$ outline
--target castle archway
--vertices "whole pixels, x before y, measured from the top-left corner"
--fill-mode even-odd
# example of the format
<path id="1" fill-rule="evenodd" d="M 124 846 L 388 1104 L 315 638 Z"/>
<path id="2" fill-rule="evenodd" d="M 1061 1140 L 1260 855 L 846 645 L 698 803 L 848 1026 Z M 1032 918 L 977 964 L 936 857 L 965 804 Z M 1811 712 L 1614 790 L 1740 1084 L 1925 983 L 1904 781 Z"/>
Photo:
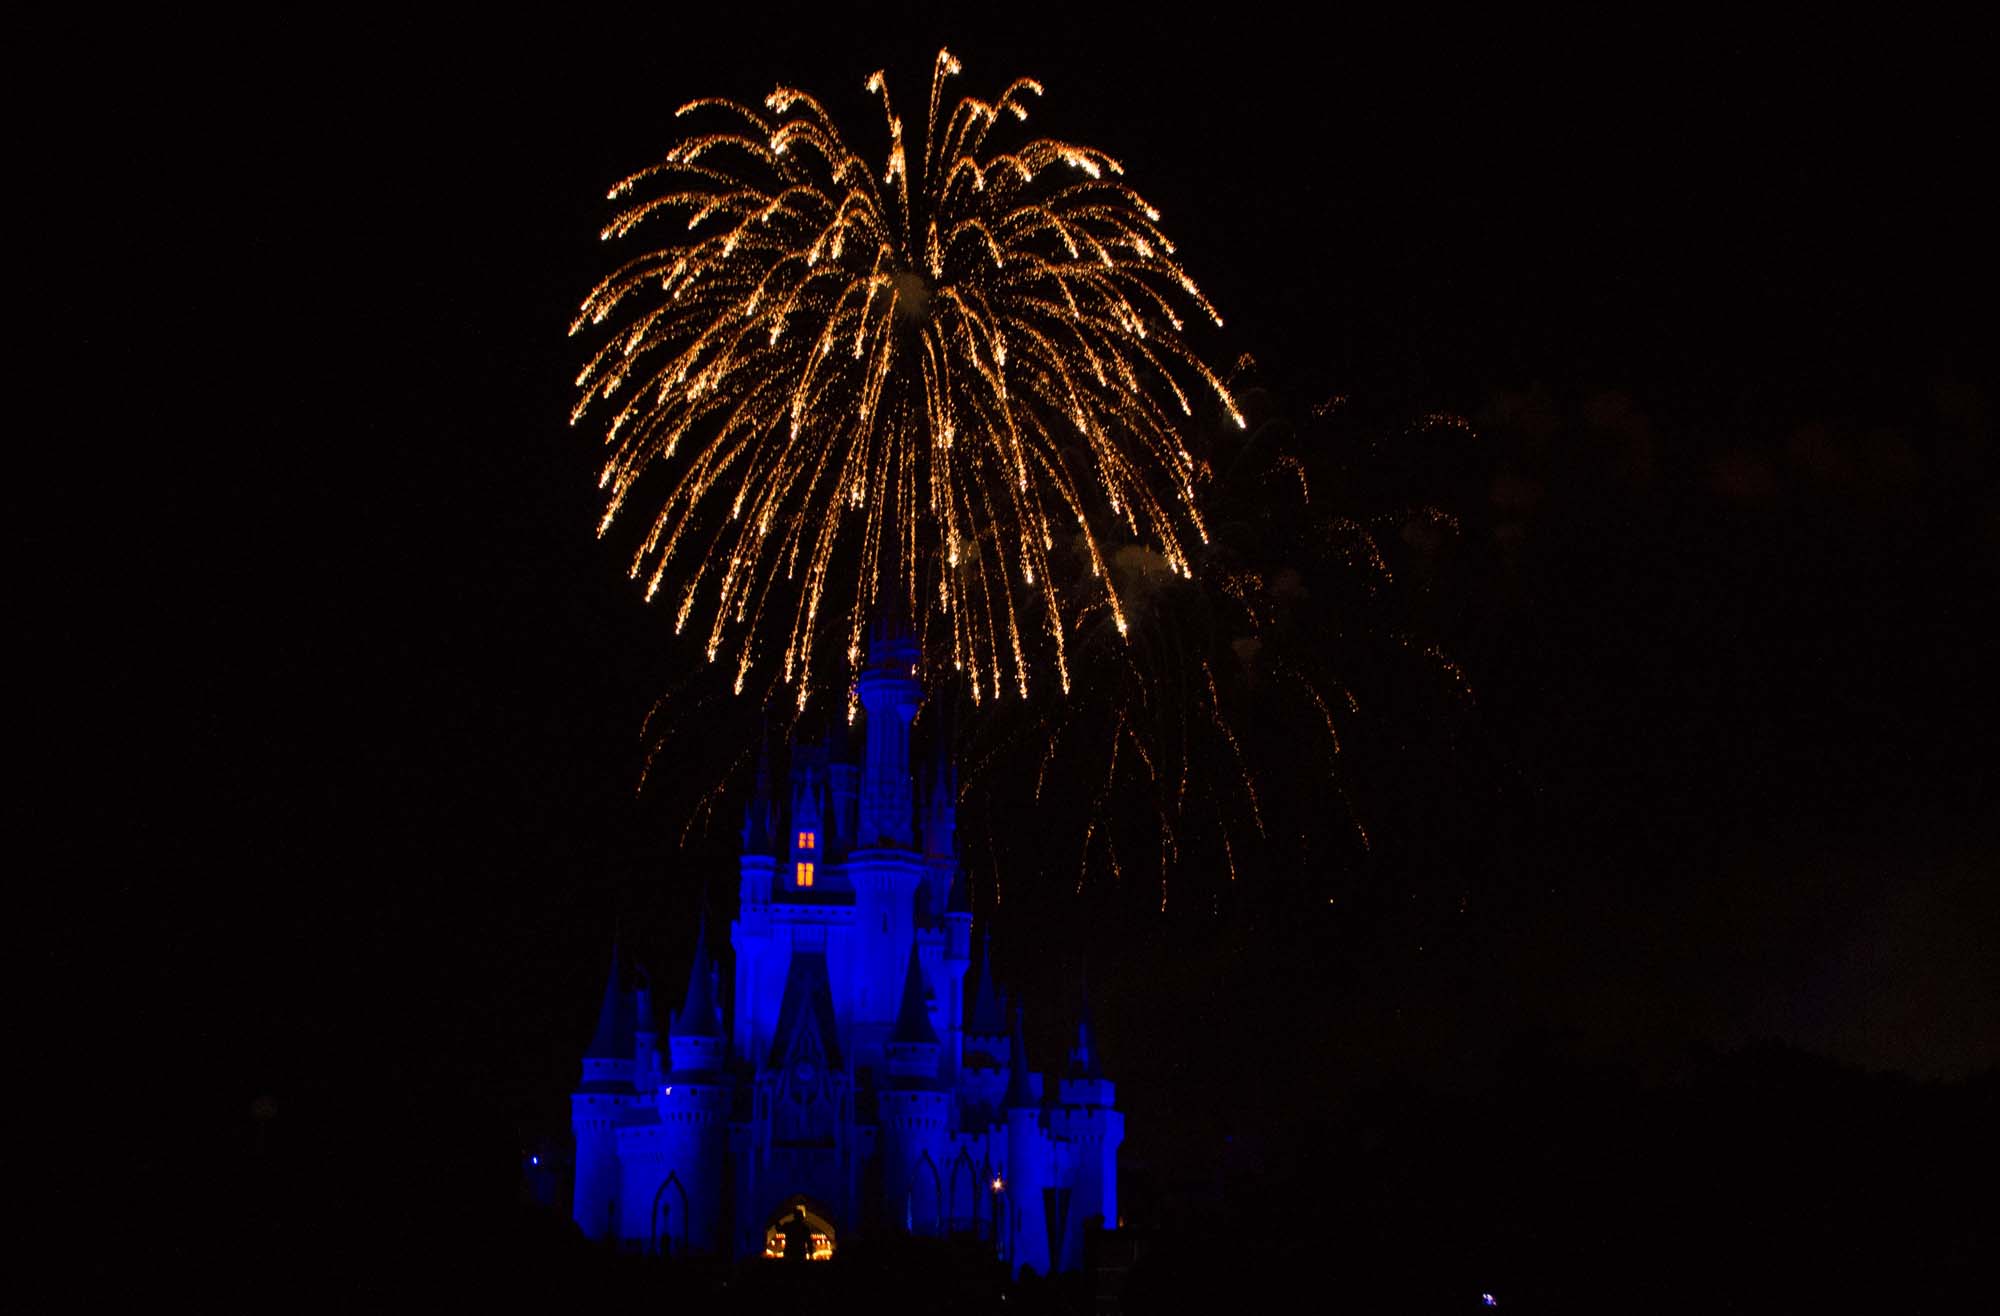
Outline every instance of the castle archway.
<path id="1" fill-rule="evenodd" d="M 785 1201 L 766 1222 L 764 1257 L 774 1260 L 826 1261 L 832 1259 L 838 1239 L 827 1210 L 802 1194 L 796 1194 Z"/>
<path id="2" fill-rule="evenodd" d="M 675 1173 L 670 1173 L 655 1194 L 652 1212 L 650 1251 L 659 1254 L 670 1254 L 687 1251 L 687 1227 L 689 1216 L 686 1192 Z"/>
<path id="3" fill-rule="evenodd" d="M 906 1228 L 913 1233 L 935 1237 L 944 1234 L 943 1214 L 944 1206 L 943 1181 L 929 1151 L 921 1152 L 912 1170 L 909 1199 L 906 1204 Z"/>

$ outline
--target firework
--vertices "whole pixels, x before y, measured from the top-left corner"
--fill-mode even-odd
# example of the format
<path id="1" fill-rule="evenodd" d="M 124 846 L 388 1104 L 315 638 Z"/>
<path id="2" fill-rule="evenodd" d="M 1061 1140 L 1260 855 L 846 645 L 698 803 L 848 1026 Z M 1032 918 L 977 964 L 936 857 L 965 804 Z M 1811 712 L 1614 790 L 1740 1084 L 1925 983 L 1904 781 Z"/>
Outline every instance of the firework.
<path id="1" fill-rule="evenodd" d="M 1038 664 L 1067 691 L 1066 616 L 1101 605 L 1123 635 L 1127 615 L 1108 559 L 1136 540 L 1184 578 L 1207 535 L 1196 492 L 1206 470 L 1189 449 L 1199 407 L 1244 424 L 1227 387 L 1184 338 L 1189 315 L 1222 321 L 1178 263 L 1157 211 L 1123 181 L 1121 165 L 1099 149 L 1043 138 L 1011 143 L 1040 85 L 1018 78 L 991 100 L 943 98 L 958 61 L 938 53 L 921 142 L 907 141 L 880 71 L 865 82 L 887 121 L 886 161 L 873 166 L 852 150 L 818 100 L 782 86 L 758 110 L 718 98 L 691 102 L 678 113 L 719 125 L 686 138 L 609 192 L 623 206 L 602 231 L 606 240 L 669 235 L 620 265 L 587 296 L 570 332 L 602 336 L 580 373 L 572 424 L 592 415 L 604 426 L 602 535 L 627 508 L 643 508 L 644 528 L 630 564 L 650 598 L 667 589 L 678 632 L 695 623 L 711 663 L 728 654 L 739 693 L 756 663 L 769 658 L 804 707 L 822 644 L 842 630 L 850 672 L 869 617 L 890 607 L 907 614 L 965 676 L 972 696 L 1027 695 Z"/>
<path id="2" fill-rule="evenodd" d="M 1070 636 L 1076 691 L 999 704 L 960 727 L 964 828 L 976 831 L 983 813 L 1011 843 L 1006 864 L 1074 897 L 1096 885 L 1157 902 L 1226 895 L 1242 871 L 1297 883 L 1323 903 L 1376 848 L 1362 806 L 1349 790 L 1365 776 L 1395 764 L 1411 728 L 1449 725 L 1473 702 L 1468 676 L 1437 643 L 1403 627 L 1416 592 L 1391 561 L 1418 568 L 1424 544 L 1458 535 L 1457 520 L 1436 506 L 1406 504 L 1404 471 L 1382 471 L 1371 483 L 1354 464 L 1364 452 L 1373 465 L 1384 447 L 1373 427 L 1324 424 L 1331 407 L 1300 433 L 1280 414 L 1243 433 L 1212 433 L 1204 446 L 1216 468 L 1203 500 L 1212 538 L 1189 578 L 1169 569 L 1159 555 L 1129 545 L 1114 555 L 1111 568 L 1131 620 L 1127 633 L 1114 628 L 1104 605 L 1076 609 Z M 1256 403 L 1255 363 L 1244 359 L 1227 380 Z M 1465 423 L 1424 417 L 1421 426 L 1470 433 Z M 1030 835 L 1006 823 L 1027 815 L 1037 822 Z M 1044 789 L 1052 777 L 1070 789 Z"/>

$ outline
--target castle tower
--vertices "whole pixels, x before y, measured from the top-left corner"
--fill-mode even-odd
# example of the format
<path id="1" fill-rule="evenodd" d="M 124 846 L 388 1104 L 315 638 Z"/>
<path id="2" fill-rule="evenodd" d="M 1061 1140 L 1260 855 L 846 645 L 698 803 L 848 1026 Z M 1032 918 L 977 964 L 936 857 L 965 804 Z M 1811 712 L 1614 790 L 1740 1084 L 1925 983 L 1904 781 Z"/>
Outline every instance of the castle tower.
<path id="1" fill-rule="evenodd" d="M 946 1229 L 944 1177 L 947 1164 L 951 1099 L 940 1078 L 941 1045 L 930 1018 L 929 991 L 917 947 L 911 946 L 897 1019 L 887 1047 L 888 1086 L 878 1095 L 885 1195 L 896 1226 L 917 1234 L 939 1237 Z"/>
<path id="2" fill-rule="evenodd" d="M 676 1076 L 712 1075 L 724 1068 L 725 1050 L 721 1016 L 715 989 L 715 968 L 707 952 L 705 912 L 699 920 L 696 946 L 690 969 L 689 981 L 682 1008 L 676 1015 L 670 1030 L 671 1072 Z"/>
<path id="3" fill-rule="evenodd" d="M 1124 1116 L 1115 1107 L 1114 1085 L 1103 1074 L 1095 1041 L 1086 980 L 1082 993 L 1076 1036 L 1065 1071 L 1058 1083 L 1058 1106 L 1051 1114 L 1050 1133 L 1072 1147 L 1074 1166 L 1070 1195 L 1059 1230 L 1062 1250 L 1057 1267 L 1079 1264 L 1087 1230 L 1118 1226 L 1117 1154 L 1123 1138 Z"/>
<path id="4" fill-rule="evenodd" d="M 622 984 L 620 947 L 614 942 L 612 961 L 594 1035 L 583 1057 L 583 1082 L 572 1098 L 572 1125 L 575 1136 L 573 1218 L 587 1237 L 601 1241 L 617 1238 L 617 1214 L 620 1174 L 614 1134 L 637 1101 L 632 1078 L 634 1003 Z"/>
<path id="5" fill-rule="evenodd" d="M 854 891 L 855 954 L 853 961 L 853 1053 L 857 1066 L 880 1068 L 899 1004 L 903 965 L 915 937 L 916 897 L 927 866 L 913 844 L 914 797 L 909 756 L 910 725 L 921 702 L 917 645 L 905 629 L 882 622 L 871 633 L 867 665 L 858 679 L 857 690 L 866 718 L 866 749 L 861 774 L 858 834 L 846 868 Z"/>
<path id="6" fill-rule="evenodd" d="M 643 1094 L 656 1090 L 660 1083 L 663 1072 L 650 978 L 641 966 L 635 966 L 639 979 L 634 995 L 634 1049 L 632 1084 L 636 1093 Z"/>
<path id="7" fill-rule="evenodd" d="M 760 750 L 751 802 L 746 806 L 739 866 L 740 878 L 739 897 L 740 907 L 746 909 L 763 906 L 771 900 L 775 865 L 774 853 L 777 819 L 771 793 L 769 745 Z"/>
<path id="8" fill-rule="evenodd" d="M 919 652 L 914 638 L 901 626 L 882 621 L 871 630 L 866 664 L 857 681 L 857 693 L 866 717 L 866 747 L 862 772 L 859 829 L 855 842 L 856 849 L 911 848 L 913 798 L 909 749 L 910 727 L 923 698 L 918 673 Z"/>
<path id="9" fill-rule="evenodd" d="M 1047 1222 L 1047 1192 L 1052 1176 L 1047 1138 L 1041 1124 L 1041 1087 L 1029 1070 L 1019 1010 L 1014 1017 L 1007 1088 L 1003 1098 L 1007 1153 L 1005 1181 L 1006 1217 L 1003 1223 L 1003 1246 L 1012 1274 L 1017 1277 L 1028 1267 L 1043 1275 L 1050 1273 L 1050 1240 Z"/>
<path id="10" fill-rule="evenodd" d="M 860 767 L 853 761 L 847 722 L 843 719 L 835 719 L 827 737 L 829 813 L 826 821 L 828 836 L 827 849 L 830 861 L 843 860 L 855 846 L 859 825 Z"/>
<path id="11" fill-rule="evenodd" d="M 824 889 L 831 876 L 827 859 L 827 834 L 822 822 L 821 796 L 823 764 L 817 761 L 819 756 L 802 753 L 795 756 L 790 823 L 786 834 L 789 847 L 790 863 L 783 878 L 792 888 L 791 894 L 800 895 Z"/>
<path id="12" fill-rule="evenodd" d="M 620 1144 L 628 1162 L 625 1189 L 628 1216 L 646 1221 L 644 1232 L 628 1228 L 626 1234 L 640 1248 L 671 1254 L 717 1255 L 726 1251 L 728 1238 L 722 1215 L 724 1156 L 732 1088 L 726 1070 L 727 1045 L 715 989 L 716 971 L 707 950 L 705 914 L 700 923 L 683 1004 L 670 1025 L 671 1070 L 658 1090 L 654 1121 L 626 1132 Z"/>

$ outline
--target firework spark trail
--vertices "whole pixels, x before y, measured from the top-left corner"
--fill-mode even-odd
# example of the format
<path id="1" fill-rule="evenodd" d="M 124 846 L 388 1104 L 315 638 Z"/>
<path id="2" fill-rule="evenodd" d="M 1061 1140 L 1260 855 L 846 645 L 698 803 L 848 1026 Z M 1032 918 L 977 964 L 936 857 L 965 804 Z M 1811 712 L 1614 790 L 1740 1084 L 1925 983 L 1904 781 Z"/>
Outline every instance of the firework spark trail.
<path id="1" fill-rule="evenodd" d="M 1317 688 L 1301 673 L 1294 669 L 1288 669 L 1308 695 L 1323 721 L 1333 754 L 1337 756 L 1341 753 L 1341 743 L 1337 727 L 1331 710 Z"/>
<path id="2" fill-rule="evenodd" d="M 1112 732 L 1110 744 L 1109 759 L 1104 780 L 1093 800 L 1081 849 L 1076 891 L 1081 895 L 1087 871 L 1090 845 L 1101 819 L 1103 806 L 1111 794 L 1116 778 L 1120 743 L 1125 734 L 1127 724 L 1122 714 Z M 1112 861 L 1115 873 L 1117 869 L 1115 854 L 1113 850 Z"/>
<path id="3" fill-rule="evenodd" d="M 673 228 L 671 239 L 621 263 L 586 298 L 570 330 L 605 335 L 578 375 L 572 425 L 595 413 L 604 427 L 602 535 L 629 504 L 652 499 L 647 528 L 629 564 L 650 598 L 671 582 L 678 631 L 697 618 L 709 662 L 730 649 L 739 693 L 752 667 L 774 658 L 804 707 L 824 630 L 840 625 L 851 668 L 867 618 L 894 598 L 922 625 L 932 607 L 974 695 L 1026 694 L 1037 665 L 1070 685 L 1052 524 L 1075 524 L 1090 583 L 1124 636 L 1128 617 L 1106 564 L 1106 535 L 1146 540 L 1176 574 L 1191 578 L 1190 545 L 1207 541 L 1188 438 L 1195 393 L 1208 392 L 1238 427 L 1245 425 L 1228 386 L 1186 343 L 1184 304 L 1219 326 L 1221 319 L 1177 261 L 1156 210 L 1123 181 L 1120 162 L 1089 146 L 1040 137 L 1002 149 L 987 142 L 996 125 L 1024 120 L 1041 85 L 1019 78 L 992 101 L 943 95 L 959 61 L 938 52 L 920 142 L 907 138 L 881 71 L 865 80 L 887 123 L 889 149 L 881 170 L 867 166 L 812 95 L 779 86 L 758 109 L 721 99 L 693 100 L 678 112 L 716 120 L 610 190 L 621 207 L 600 234 L 607 241 Z M 834 569 L 840 544 L 859 570 Z"/>
<path id="4" fill-rule="evenodd" d="M 1036 777 L 1033 798 L 1036 802 L 1040 801 L 1048 768 L 1055 756 L 1060 739 L 1062 727 L 1059 722 L 1049 735 Z"/>
<path id="5" fill-rule="evenodd" d="M 1258 833 L 1264 836 L 1265 830 L 1255 784 L 1241 745 L 1222 715 L 1221 702 L 1216 690 L 1213 673 L 1205 660 L 1201 665 L 1207 685 L 1209 700 L 1208 706 L 1211 717 L 1217 729 L 1231 748 Z"/>
<path id="6" fill-rule="evenodd" d="M 1448 679 L 1456 696 L 1468 706 L 1476 701 L 1476 692 L 1462 666 L 1454 660 L 1437 643 L 1426 644 L 1415 637 L 1404 633 L 1396 633 L 1393 638 L 1407 651 L 1420 654 L 1431 661 Z"/>

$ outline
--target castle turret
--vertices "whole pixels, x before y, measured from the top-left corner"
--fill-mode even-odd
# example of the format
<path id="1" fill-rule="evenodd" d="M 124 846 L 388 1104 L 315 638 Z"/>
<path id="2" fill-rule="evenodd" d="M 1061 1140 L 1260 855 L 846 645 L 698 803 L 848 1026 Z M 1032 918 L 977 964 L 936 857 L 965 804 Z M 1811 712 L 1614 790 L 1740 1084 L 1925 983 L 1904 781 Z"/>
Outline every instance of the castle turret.
<path id="1" fill-rule="evenodd" d="M 982 938 L 982 950 L 971 1010 L 965 1026 L 965 1062 L 968 1067 L 999 1069 L 1008 1050 L 1008 1030 L 996 989 L 992 968 L 991 931 Z"/>
<path id="2" fill-rule="evenodd" d="M 939 969 L 940 974 L 939 989 L 943 992 L 944 1058 L 947 1078 L 956 1083 L 963 1063 L 965 1024 L 965 977 L 970 967 L 972 914 L 968 879 L 963 872 L 955 872 L 951 878 L 943 922 L 944 937 Z"/>
<path id="3" fill-rule="evenodd" d="M 948 728 L 940 728 L 925 793 L 923 816 L 923 848 L 928 856 L 950 859 L 956 857 L 955 844 L 956 806 L 958 786 L 957 773 L 949 752 Z"/>
<path id="4" fill-rule="evenodd" d="M 941 1043 L 930 1018 L 930 992 L 924 976 L 918 948 L 912 945 L 896 1023 L 888 1043 L 888 1071 L 900 1085 L 917 1086 L 935 1085 L 938 1079 Z"/>
<path id="5" fill-rule="evenodd" d="M 629 1163 L 626 1179 L 627 1206 L 634 1219 L 647 1218 L 645 1230 L 626 1230 L 638 1244 L 669 1252 L 715 1253 L 726 1245 L 720 1214 L 724 1145 L 730 1098 L 726 1066 L 726 1038 L 717 999 L 716 968 L 707 949 L 705 912 L 700 921 L 686 994 L 668 1030 L 672 1067 L 658 1090 L 656 1123 L 629 1135 L 624 1145 Z"/>
<path id="6" fill-rule="evenodd" d="M 826 852 L 827 837 L 822 823 L 820 765 L 814 761 L 817 757 L 800 753 L 794 767 L 790 826 L 788 830 L 790 862 L 784 881 L 791 894 L 824 889 L 829 876 Z"/>
<path id="7" fill-rule="evenodd" d="M 632 996 L 623 986 L 622 948 L 614 941 L 611 967 L 592 1040 L 583 1057 L 584 1087 L 605 1091 L 629 1091 L 631 1087 L 635 1008 Z"/>
<path id="8" fill-rule="evenodd" d="M 774 858 L 776 815 L 771 791 L 769 745 L 760 750 L 752 801 L 746 807 L 742 836 L 743 846 L 739 859 L 740 881 L 740 907 L 747 910 L 765 905 L 771 899 L 775 862 Z"/>
<path id="9" fill-rule="evenodd" d="M 670 1043 L 673 1074 L 677 1077 L 717 1073 L 724 1067 L 724 1036 L 720 1012 L 716 999 L 714 971 L 706 946 L 706 914 L 701 919 L 684 1002 L 670 1029 Z"/>
<path id="10" fill-rule="evenodd" d="M 880 1065 L 899 1001 L 902 966 L 915 936 L 915 900 L 927 866 L 913 846 L 913 797 L 909 759 L 910 724 L 919 705 L 918 647 L 904 626 L 880 622 L 871 632 L 867 665 L 858 678 L 857 691 L 866 715 L 866 752 L 862 768 L 858 831 L 846 868 L 855 896 L 856 955 L 854 961 L 854 1054 L 858 1066 Z"/>
<path id="11" fill-rule="evenodd" d="M 1047 1136 L 1041 1124 L 1041 1094 L 1034 1075 L 1029 1071 L 1020 1013 L 1014 1015 L 1007 1088 L 1001 1102 L 1005 1110 L 1007 1161 L 1004 1189 L 1006 1204 L 1003 1241 L 1012 1274 L 1017 1277 L 1025 1267 L 1044 1275 L 1050 1272 L 1050 1245 L 1044 1189 L 1049 1186 L 1049 1149 Z"/>
<path id="12" fill-rule="evenodd" d="M 1058 1083 L 1059 1107 L 1052 1113 L 1050 1133 L 1066 1141 L 1072 1150 L 1074 1168 L 1062 1220 L 1054 1222 L 1061 1254 L 1053 1258 L 1059 1266 L 1077 1264 L 1082 1258 L 1086 1232 L 1091 1228 L 1116 1228 L 1118 1216 L 1116 1161 L 1123 1134 L 1123 1114 L 1114 1108 L 1113 1083 L 1104 1077 L 1094 1034 L 1086 979 L 1082 992 L 1075 1042 L 1070 1049 L 1066 1071 Z"/>
<path id="13" fill-rule="evenodd" d="M 632 1081 L 635 1091 L 642 1094 L 653 1091 L 659 1084 L 662 1072 L 662 1060 L 658 1040 L 658 1032 L 650 978 L 641 966 L 634 966 L 640 980 L 634 994 L 634 1064 Z"/>
<path id="14" fill-rule="evenodd" d="M 946 1232 L 943 1167 L 947 1166 L 952 1100 L 939 1078 L 940 1042 L 930 1019 L 929 992 L 917 947 L 911 946 L 897 1020 L 887 1046 L 889 1084 L 878 1096 L 885 1188 L 900 1225 L 910 1232 L 935 1236 Z"/>
<path id="15" fill-rule="evenodd" d="M 857 681 L 857 692 L 866 716 L 866 748 L 862 772 L 859 829 L 855 848 L 912 847 L 912 797 L 909 746 L 910 726 L 923 697 L 918 675 L 919 650 L 913 637 L 901 626 L 883 621 L 872 628 L 866 664 Z"/>
<path id="16" fill-rule="evenodd" d="M 1067 1065 L 1059 1083 L 1059 1103 L 1066 1106 L 1108 1107 L 1114 1104 L 1112 1083 L 1104 1078 L 1095 1039 L 1086 979 L 1082 988 L 1075 1039 L 1069 1052 Z"/>
<path id="17" fill-rule="evenodd" d="M 842 859 L 855 847 L 859 816 L 860 768 L 853 759 L 847 723 L 844 719 L 835 719 L 827 740 L 829 808 L 826 824 L 829 861 Z"/>
<path id="18" fill-rule="evenodd" d="M 633 1086 L 634 1000 L 623 987 L 621 950 L 614 941 L 612 961 L 593 1039 L 584 1053 L 581 1086 L 572 1096 L 572 1124 L 575 1141 L 573 1217 L 587 1237 L 601 1241 L 616 1237 L 620 1173 L 614 1135 L 637 1101 Z"/>

